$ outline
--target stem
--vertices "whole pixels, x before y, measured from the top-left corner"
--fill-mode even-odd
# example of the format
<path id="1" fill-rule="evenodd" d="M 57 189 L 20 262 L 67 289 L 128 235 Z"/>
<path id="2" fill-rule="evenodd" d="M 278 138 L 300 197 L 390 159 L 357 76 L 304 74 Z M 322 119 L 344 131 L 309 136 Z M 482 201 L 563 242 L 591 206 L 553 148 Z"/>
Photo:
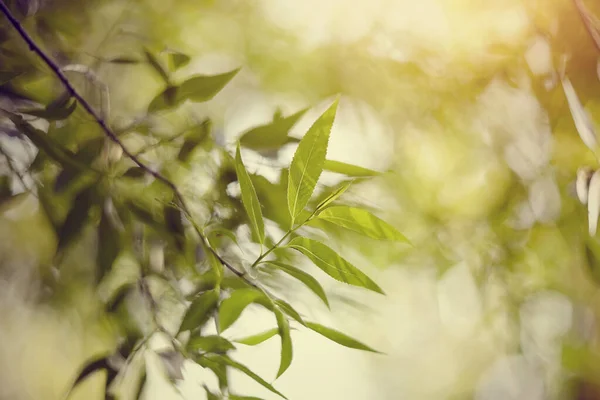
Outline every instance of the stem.
<path id="1" fill-rule="evenodd" d="M 283 241 L 296 230 L 302 225 L 300 225 L 290 230 L 276 243 L 264 253 L 259 256 L 254 262 L 251 266 L 251 269 L 255 267 L 268 255 L 280 246 Z"/>

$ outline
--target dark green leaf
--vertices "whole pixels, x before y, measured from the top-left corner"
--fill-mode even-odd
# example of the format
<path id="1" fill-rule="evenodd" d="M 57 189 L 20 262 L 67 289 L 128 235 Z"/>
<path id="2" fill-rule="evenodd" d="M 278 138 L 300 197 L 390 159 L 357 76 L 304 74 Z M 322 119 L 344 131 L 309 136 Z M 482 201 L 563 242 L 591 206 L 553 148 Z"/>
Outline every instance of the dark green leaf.
<path id="1" fill-rule="evenodd" d="M 257 345 L 265 341 L 278 334 L 279 330 L 278 328 L 275 328 L 247 337 L 234 340 L 235 342 L 251 346 Z"/>
<path id="2" fill-rule="evenodd" d="M 226 84 L 239 72 L 239 68 L 226 73 L 215 75 L 199 75 L 191 78 L 183 82 L 180 86 L 177 95 L 178 101 L 189 100 L 195 102 L 204 102 L 213 98 L 217 93 L 221 91 Z"/>
<path id="3" fill-rule="evenodd" d="M 263 293 L 253 288 L 249 288 L 245 289 L 240 289 L 233 292 L 230 296 L 222 302 L 219 308 L 219 322 L 220 332 L 224 332 L 228 328 L 238 319 L 245 308 L 250 304 L 256 302 L 263 304 L 266 299 Z"/>
<path id="4" fill-rule="evenodd" d="M 108 357 L 105 355 L 94 359 L 85 365 L 78 375 L 74 382 L 73 387 L 74 387 L 80 383 L 84 380 L 89 376 L 98 371 L 104 370 L 108 371 L 112 370 L 108 362 Z"/>
<path id="5" fill-rule="evenodd" d="M 379 352 L 364 344 L 338 331 L 313 322 L 307 322 L 306 325 L 308 327 L 312 330 L 333 341 L 343 346 L 355 349 L 363 350 L 372 352 L 379 353 Z"/>
<path id="6" fill-rule="evenodd" d="M 223 364 L 236 369 L 241 372 L 245 374 L 267 389 L 276 394 L 277 394 L 285 399 L 287 399 L 284 395 L 275 389 L 274 387 L 244 365 L 226 356 L 220 355 L 211 355 L 210 358 L 216 362 Z"/>
<path id="7" fill-rule="evenodd" d="M 210 391 L 210 389 L 205 385 L 203 385 L 204 388 L 207 396 L 207 400 L 222 400 L 222 397 Z"/>
<path id="8" fill-rule="evenodd" d="M 338 188 L 324 199 L 317 205 L 316 210 L 319 211 L 323 209 L 336 200 L 344 193 L 346 192 L 353 182 L 354 181 L 346 181 L 341 184 Z"/>
<path id="9" fill-rule="evenodd" d="M 352 285 L 369 289 L 379 293 L 384 294 L 382 290 L 377 284 L 361 271 L 343 258 L 333 250 L 324 244 L 315 240 L 302 237 L 295 237 L 287 246 L 292 248 L 300 252 L 309 258 L 314 264 L 336 280 Z"/>
<path id="10" fill-rule="evenodd" d="M 182 102 L 178 100 L 178 93 L 179 89 L 178 87 L 169 85 L 153 99 L 148 107 L 148 112 L 155 112 L 172 108 L 180 104 Z"/>
<path id="11" fill-rule="evenodd" d="M 166 227 L 169 232 L 174 236 L 175 242 L 179 250 L 182 251 L 185 245 L 185 233 L 183 223 L 183 217 L 182 212 L 180 208 L 170 204 L 166 204 L 164 208 L 164 215 Z"/>
<path id="12" fill-rule="evenodd" d="M 245 396 L 231 395 L 230 393 L 229 398 L 229 400 L 265 400 L 260 398 L 252 396 Z"/>
<path id="13" fill-rule="evenodd" d="M 234 350 L 235 346 L 231 342 L 224 338 L 220 336 L 214 335 L 208 336 L 198 336 L 192 337 L 189 341 L 186 348 L 190 351 L 197 351 L 201 350 L 206 352 L 215 353 L 225 353 L 230 350 Z"/>
<path id="14" fill-rule="evenodd" d="M 187 162 L 191 154 L 195 148 L 209 138 L 212 127 L 212 123 L 210 119 L 203 120 L 203 122 L 189 130 L 186 134 L 184 143 L 182 146 L 178 155 L 178 159 L 183 162 Z"/>
<path id="15" fill-rule="evenodd" d="M 7 71 L 0 71 L 0 85 L 2 85 L 10 81 L 21 74 L 21 72 Z"/>
<path id="16" fill-rule="evenodd" d="M 135 58 L 131 57 L 123 56 L 124 57 L 119 57 L 111 59 L 108 60 L 109 63 L 120 64 L 137 64 L 141 62 L 141 61 Z"/>
<path id="17" fill-rule="evenodd" d="M 218 361 L 209 356 L 200 355 L 198 356 L 193 356 L 194 361 L 195 361 L 200 365 L 205 368 L 209 368 L 216 376 L 219 382 L 221 390 L 228 388 L 227 364 Z"/>
<path id="18" fill-rule="evenodd" d="M 277 373 L 277 378 L 281 376 L 287 369 L 290 365 L 293 357 L 293 351 L 289 322 L 285 316 L 282 311 L 277 308 L 274 310 L 277 321 L 278 327 L 278 332 L 281 338 L 281 360 L 279 369 Z"/>
<path id="19" fill-rule="evenodd" d="M 172 52 L 168 54 L 170 55 L 169 56 L 172 64 L 175 70 L 176 70 L 184 66 L 189 63 L 191 58 L 187 55 L 179 52 Z"/>
<path id="20" fill-rule="evenodd" d="M 166 70 L 159 61 L 153 53 L 149 50 L 145 48 L 144 54 L 148 63 L 161 77 L 165 83 L 169 84 L 170 80 L 169 76 Z"/>
<path id="21" fill-rule="evenodd" d="M 278 149 L 284 145 L 291 142 L 296 142 L 299 140 L 288 136 L 290 130 L 302 116 L 306 113 L 307 109 L 304 109 L 292 115 L 284 118 L 276 118 L 272 123 L 253 128 L 242 135 L 240 139 L 241 146 L 257 151 L 261 151 Z"/>
<path id="22" fill-rule="evenodd" d="M 250 225 L 259 243 L 263 245 L 265 236 L 264 227 L 264 223 L 261 208 L 255 189 L 241 158 L 241 153 L 239 143 L 236 152 L 236 157 L 235 166 L 238 179 L 241 189 L 242 202 L 250 221 Z"/>
<path id="23" fill-rule="evenodd" d="M 129 283 L 119 287 L 116 292 L 112 297 L 106 304 L 105 308 L 108 313 L 114 313 L 119 307 L 127 297 L 127 296 L 135 290 L 135 284 Z"/>
<path id="24" fill-rule="evenodd" d="M 219 298 L 219 293 L 217 289 L 214 289 L 203 293 L 194 300 L 186 312 L 178 332 L 183 332 L 188 330 L 192 330 L 204 324 L 210 317 L 212 312 L 216 309 Z"/>
<path id="25" fill-rule="evenodd" d="M 342 174 L 353 177 L 371 177 L 381 175 L 381 173 L 377 171 L 354 165 L 338 161 L 329 160 L 325 160 L 324 165 L 324 170 L 337 173 Z"/>
<path id="26" fill-rule="evenodd" d="M 288 303 L 283 300 L 275 300 L 274 303 L 275 304 L 283 311 L 289 316 L 293 318 L 295 320 L 302 325 L 306 325 L 303 319 L 297 311 Z"/>
<path id="27" fill-rule="evenodd" d="M 69 117 L 75 110 L 77 106 L 77 101 L 72 101 L 64 106 L 50 107 L 50 106 L 45 109 L 28 109 L 18 111 L 21 113 L 26 114 L 45 119 L 50 121 L 57 120 L 63 120 Z"/>
<path id="28" fill-rule="evenodd" d="M 315 122 L 301 140 L 292 160 L 289 171 L 287 198 L 288 207 L 293 223 L 304 209 L 311 197 L 318 180 L 322 172 L 328 145 L 330 133 L 335 117 L 338 104 L 337 99 Z"/>
<path id="29" fill-rule="evenodd" d="M 111 270 L 112 266 L 120 251 L 121 247 L 121 234 L 119 230 L 111 224 L 112 222 L 105 208 L 103 207 L 102 213 L 98 229 L 97 271 L 97 283 L 101 280 L 107 272 Z"/>
<path id="30" fill-rule="evenodd" d="M 94 185 L 81 191 L 75 198 L 72 204 L 72 206 L 58 232 L 58 241 L 57 250 L 60 251 L 66 248 L 74 240 L 79 237 L 81 232 L 88 221 L 89 213 L 96 199 L 95 200 L 96 193 Z"/>
<path id="31" fill-rule="evenodd" d="M 135 178 L 140 178 L 146 175 L 146 170 L 140 167 L 136 166 L 133 167 L 129 168 L 123 175 L 124 177 Z"/>
<path id="32" fill-rule="evenodd" d="M 388 240 L 404 242 L 408 242 L 407 238 L 389 224 L 365 210 L 359 208 L 346 206 L 334 206 L 324 210 L 318 214 L 317 219 L 324 220 L 353 231 L 374 239 L 383 240 Z"/>
<path id="33" fill-rule="evenodd" d="M 286 273 L 302 282 L 305 285 L 322 300 L 329 307 L 328 300 L 324 290 L 317 280 L 309 274 L 297 268 L 287 264 L 277 261 L 268 261 L 268 263 L 274 266 L 281 271 Z"/>

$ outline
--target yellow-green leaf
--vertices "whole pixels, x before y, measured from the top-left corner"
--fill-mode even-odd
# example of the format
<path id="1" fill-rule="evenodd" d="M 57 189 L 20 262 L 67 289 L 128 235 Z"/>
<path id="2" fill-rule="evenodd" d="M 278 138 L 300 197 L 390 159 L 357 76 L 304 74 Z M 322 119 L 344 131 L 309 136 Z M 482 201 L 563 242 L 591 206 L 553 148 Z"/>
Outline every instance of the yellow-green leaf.
<path id="1" fill-rule="evenodd" d="M 288 136 L 288 132 L 305 113 L 308 109 L 304 109 L 284 118 L 279 118 L 268 124 L 256 127 L 251 129 L 241 136 L 240 140 L 241 146 L 257 151 L 261 151 L 278 149 L 284 145 L 291 142 L 296 142 L 299 140 Z"/>
<path id="2" fill-rule="evenodd" d="M 289 322 L 281 310 L 275 308 L 274 312 L 277 320 L 278 328 L 278 332 L 281 338 L 281 360 L 279 369 L 277 374 L 277 378 L 281 376 L 287 369 L 290 365 L 293 357 L 293 351 Z"/>
<path id="3" fill-rule="evenodd" d="M 324 244 L 315 240 L 302 237 L 295 237 L 287 246 L 293 248 L 306 256 L 318 267 L 333 278 L 337 280 L 354 286 L 363 287 L 379 293 L 384 294 L 383 290 L 372 280 L 365 274 L 342 257 L 333 250 Z"/>
<path id="4" fill-rule="evenodd" d="M 355 165 L 350 164 L 343 162 L 331 160 L 325 160 L 324 165 L 324 170 L 337 173 L 342 174 L 353 177 L 370 177 L 380 175 L 381 173 L 373 170 Z"/>
<path id="5" fill-rule="evenodd" d="M 325 303 L 329 308 L 329 303 L 326 294 L 324 290 L 317 280 L 309 274 L 303 271 L 298 268 L 292 266 L 278 261 L 268 261 L 268 263 L 274 266 L 281 271 L 286 273 L 302 282 L 305 285 Z"/>
<path id="6" fill-rule="evenodd" d="M 178 100 L 184 100 L 188 99 L 194 102 L 203 102 L 211 99 L 224 88 L 225 85 L 241 70 L 238 68 L 232 71 L 215 75 L 199 75 L 191 78 L 183 82 L 179 87 L 177 95 Z"/>
<path id="7" fill-rule="evenodd" d="M 205 292 L 198 296 L 192 303 L 188 309 L 182 321 L 179 332 L 183 332 L 188 330 L 192 330 L 200 326 L 207 321 L 213 311 L 216 307 L 219 299 L 219 293 L 217 289 L 213 289 Z"/>
<path id="8" fill-rule="evenodd" d="M 354 339 L 349 336 L 338 331 L 313 322 L 307 322 L 306 326 L 312 330 L 333 341 L 343 346 L 350 348 L 372 352 L 379 353 L 379 352 L 355 339 Z"/>
<path id="9" fill-rule="evenodd" d="M 396 228 L 367 211 L 359 208 L 346 206 L 332 206 L 319 213 L 317 219 L 324 220 L 374 239 L 383 240 L 388 240 L 404 242 L 408 242 L 405 236 L 400 233 Z"/>
<path id="10" fill-rule="evenodd" d="M 344 193 L 346 192 L 353 182 L 354 181 L 346 181 L 341 184 L 336 190 L 324 199 L 317 205 L 316 210 L 318 211 L 323 209 L 336 200 Z"/>
<path id="11" fill-rule="evenodd" d="M 241 191 L 242 202 L 250 221 L 251 228 L 260 244 L 264 244 L 264 238 L 265 234 L 264 229 L 264 223 L 260 204 L 255 189 L 248 173 L 244 165 L 241 156 L 240 147 L 238 143 L 236 154 L 235 167 Z"/>
<path id="12" fill-rule="evenodd" d="M 231 342 L 224 338 L 220 336 L 216 335 L 211 335 L 207 336 L 198 336 L 192 337 L 189 341 L 186 348 L 190 351 L 197 351 L 202 350 L 206 352 L 215 353 L 224 353 L 230 350 L 236 349 L 235 347 Z"/>
<path id="13" fill-rule="evenodd" d="M 287 198 L 288 208 L 293 223 L 298 215 L 302 212 L 312 195 L 317 182 L 322 172 L 325 159 L 331 130 L 335 117 L 338 104 L 338 100 L 336 100 L 315 122 L 309 129 L 300 142 L 292 160 L 289 171 Z"/>
<path id="14" fill-rule="evenodd" d="M 257 334 L 246 337 L 239 339 L 233 341 L 250 346 L 257 345 L 265 341 L 278 334 L 279 330 L 278 328 L 273 328 Z"/>
<path id="15" fill-rule="evenodd" d="M 264 305 L 265 296 L 263 293 L 252 288 L 245 289 L 240 289 L 233 292 L 230 296 L 222 302 L 219 308 L 219 324 L 220 332 L 224 332 L 229 327 L 238 319 L 245 308 L 251 303 L 258 302 Z"/>

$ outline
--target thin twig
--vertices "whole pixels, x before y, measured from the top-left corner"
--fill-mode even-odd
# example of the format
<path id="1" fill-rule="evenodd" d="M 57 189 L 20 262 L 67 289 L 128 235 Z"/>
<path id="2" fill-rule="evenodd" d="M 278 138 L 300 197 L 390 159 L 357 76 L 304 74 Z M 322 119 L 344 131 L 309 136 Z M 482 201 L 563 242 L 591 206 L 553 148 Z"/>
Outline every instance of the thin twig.
<path id="1" fill-rule="evenodd" d="M 27 32 L 16 18 L 11 12 L 3 0 L 0 0 L 0 10 L 6 17 L 14 28 L 32 51 L 43 60 L 61 82 L 66 89 L 95 121 L 100 127 L 106 136 L 120 147 L 125 155 L 143 170 L 168 187 L 172 192 L 183 210 L 191 217 L 190 210 L 183 196 L 177 186 L 170 180 L 158 172 L 149 167 L 131 152 L 111 129 L 106 122 L 94 109 L 90 104 L 76 89 L 65 75 L 58 64 L 46 54 Z M 196 232 L 211 251 L 223 265 L 248 283 L 255 287 L 257 285 L 245 278 L 245 273 L 239 271 L 223 259 L 210 244 L 207 239 L 202 233 L 200 229 L 194 224 Z"/>

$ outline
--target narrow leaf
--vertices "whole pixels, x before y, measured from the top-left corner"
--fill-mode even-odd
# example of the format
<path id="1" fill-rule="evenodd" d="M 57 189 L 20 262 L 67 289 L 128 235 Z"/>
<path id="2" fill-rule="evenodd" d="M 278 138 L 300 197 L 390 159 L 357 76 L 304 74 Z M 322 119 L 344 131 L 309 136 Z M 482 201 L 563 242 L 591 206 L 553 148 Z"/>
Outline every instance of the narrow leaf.
<path id="1" fill-rule="evenodd" d="M 173 236 L 178 249 L 182 251 L 185 245 L 185 232 L 183 222 L 183 217 L 181 209 L 173 205 L 168 204 L 164 206 L 164 211 L 165 224 L 167 229 Z"/>
<path id="2" fill-rule="evenodd" d="M 279 369 L 277 373 L 277 378 L 279 377 L 287 370 L 291 363 L 293 356 L 293 351 L 289 322 L 285 316 L 282 311 L 276 308 L 274 312 L 277 320 L 278 328 L 278 332 L 281 338 L 281 358 L 280 365 Z"/>
<path id="3" fill-rule="evenodd" d="M 210 358 L 211 359 L 222 364 L 232 367 L 245 374 L 267 389 L 285 399 L 287 399 L 284 395 L 275 389 L 274 387 L 244 365 L 226 356 L 218 355 L 211 355 Z"/>
<path id="4" fill-rule="evenodd" d="M 265 297 L 263 293 L 252 288 L 247 289 L 240 289 L 233 292 L 230 296 L 222 302 L 219 308 L 219 322 L 220 332 L 224 332 L 228 328 L 238 319 L 245 308 L 250 304 L 254 302 L 264 303 Z"/>
<path id="5" fill-rule="evenodd" d="M 180 85 L 177 96 L 179 101 L 188 100 L 195 102 L 204 102 L 210 100 L 223 89 L 226 84 L 239 72 L 239 68 L 229 72 L 216 75 L 198 75 L 187 80 Z"/>
<path id="6" fill-rule="evenodd" d="M 241 191 L 242 202 L 250 221 L 251 228 L 260 244 L 264 243 L 265 234 L 264 229 L 264 223 L 262 215 L 261 208 L 255 189 L 248 173 L 244 165 L 241 156 L 240 147 L 238 143 L 236 154 L 235 167 Z"/>
<path id="7" fill-rule="evenodd" d="M 230 393 L 229 398 L 229 400 L 265 400 L 260 398 L 252 396 L 245 396 L 231 395 Z"/>
<path id="8" fill-rule="evenodd" d="M 146 172 L 146 170 L 140 167 L 136 166 L 129 168 L 123 175 L 124 177 L 133 178 L 140 178 L 145 176 Z"/>
<path id="9" fill-rule="evenodd" d="M 253 335 L 235 340 L 234 341 L 245 345 L 252 346 L 260 344 L 274 336 L 278 334 L 279 330 L 278 328 L 274 328 L 269 330 Z"/>
<path id="10" fill-rule="evenodd" d="M 287 117 L 276 119 L 271 123 L 253 128 L 248 131 L 241 136 L 240 140 L 241 146 L 257 151 L 261 151 L 277 149 L 290 142 L 296 142 L 300 140 L 287 136 L 290 130 L 302 116 L 306 113 L 307 109 L 303 109 Z"/>
<path id="11" fill-rule="evenodd" d="M 333 278 L 339 281 L 352 285 L 369 289 L 379 293 L 384 294 L 382 290 L 377 284 L 361 271 L 343 258 L 333 250 L 324 244 L 315 240 L 302 237 L 295 237 L 287 246 L 293 248 L 306 256 L 318 267 Z"/>
<path id="12" fill-rule="evenodd" d="M 562 80 L 562 84 L 565 95 L 567 99 L 573 120 L 580 137 L 587 147 L 596 152 L 598 149 L 598 139 L 592 122 L 580 101 L 569 79 L 565 77 Z"/>
<path id="13" fill-rule="evenodd" d="M 98 358 L 94 359 L 84 366 L 82 370 L 79 373 L 73 384 L 73 388 L 80 383 L 88 377 L 94 373 L 101 370 L 107 370 L 111 369 L 108 363 L 108 356 L 103 356 Z"/>
<path id="14" fill-rule="evenodd" d="M 169 84 L 170 80 L 169 76 L 167 72 L 160 62 L 155 56 L 152 52 L 145 48 L 144 53 L 144 54 L 148 63 L 161 77 L 163 79 L 165 83 Z"/>
<path id="15" fill-rule="evenodd" d="M 289 171 L 287 198 L 288 207 L 293 223 L 298 215 L 301 213 L 311 197 L 317 182 L 322 172 L 327 150 L 331 128 L 332 128 L 338 104 L 337 99 L 316 121 L 304 136 L 300 142 L 292 160 Z"/>
<path id="16" fill-rule="evenodd" d="M 372 352 L 381 353 L 355 339 L 352 338 L 347 335 L 335 330 L 316 323 L 311 322 L 307 322 L 307 326 L 312 330 L 333 341 L 343 346 L 350 348 Z"/>
<path id="17" fill-rule="evenodd" d="M 198 336 L 192 337 L 189 341 L 186 348 L 190 351 L 197 351 L 201 350 L 206 352 L 215 353 L 225 353 L 230 350 L 234 350 L 235 346 L 231 342 L 224 338 L 220 336 L 216 335 L 212 335 L 208 336 Z"/>
<path id="18" fill-rule="evenodd" d="M 337 189 L 324 199 L 317 205 L 316 210 L 319 211 L 323 209 L 336 200 L 344 193 L 346 192 L 348 188 L 352 185 L 353 181 L 346 181 L 341 184 Z"/>
<path id="19" fill-rule="evenodd" d="M 189 63 L 191 59 L 188 55 L 178 52 L 172 52 L 168 55 L 175 70 L 176 70 L 184 66 Z"/>
<path id="20" fill-rule="evenodd" d="M 374 239 L 407 242 L 407 238 L 389 224 L 367 211 L 359 208 L 346 206 L 333 206 L 324 210 L 318 214 L 317 219 L 324 220 L 353 231 Z"/>
<path id="21" fill-rule="evenodd" d="M 141 61 L 137 59 L 132 57 L 122 56 L 124 57 L 118 57 L 107 60 L 109 63 L 120 64 L 137 64 Z"/>
<path id="22" fill-rule="evenodd" d="M 291 317 L 295 320 L 302 325 L 306 325 L 303 319 L 297 311 L 288 303 L 283 300 L 275 300 L 274 303 L 276 305 L 286 314 Z"/>
<path id="23" fill-rule="evenodd" d="M 219 292 L 215 289 L 203 293 L 194 300 L 186 312 L 179 329 L 179 333 L 189 330 L 192 330 L 204 324 L 210 317 L 212 312 L 217 306 L 219 298 Z"/>
<path id="24" fill-rule="evenodd" d="M 98 239 L 97 262 L 97 267 L 96 282 L 98 282 L 111 270 L 112 266 L 120 251 L 121 241 L 120 232 L 112 224 L 112 222 L 104 207 L 103 208 L 100 221 L 98 228 Z"/>
<path id="25" fill-rule="evenodd" d="M 19 110 L 19 113 L 27 114 L 36 117 L 45 119 L 50 121 L 63 120 L 69 117 L 75 110 L 77 106 L 77 101 L 72 101 L 66 105 L 62 107 L 48 107 L 44 109 L 31 109 Z"/>
<path id="26" fill-rule="evenodd" d="M 75 198 L 72 204 L 72 206 L 58 232 L 58 241 L 57 250 L 59 251 L 70 245 L 72 241 L 78 237 L 88 220 L 90 210 L 94 202 L 95 190 L 94 186 L 90 186 L 79 193 Z"/>
<path id="27" fill-rule="evenodd" d="M 324 170 L 331 172 L 342 174 L 353 177 L 371 177 L 376 176 L 381 174 L 380 172 L 376 171 L 366 168 L 350 164 L 343 162 L 331 160 L 325 160 L 324 165 Z"/>
<path id="28" fill-rule="evenodd" d="M 329 303 L 326 295 L 324 290 L 318 281 L 313 277 L 309 274 L 303 271 L 298 268 L 292 266 L 278 261 L 269 261 L 268 263 L 274 266 L 281 271 L 284 272 L 300 281 L 305 285 L 325 303 L 329 308 Z"/>
<path id="29" fill-rule="evenodd" d="M 180 104 L 182 102 L 178 100 L 178 93 L 179 89 L 178 87 L 169 85 L 152 100 L 148 107 L 148 112 L 155 112 L 172 108 Z"/>

